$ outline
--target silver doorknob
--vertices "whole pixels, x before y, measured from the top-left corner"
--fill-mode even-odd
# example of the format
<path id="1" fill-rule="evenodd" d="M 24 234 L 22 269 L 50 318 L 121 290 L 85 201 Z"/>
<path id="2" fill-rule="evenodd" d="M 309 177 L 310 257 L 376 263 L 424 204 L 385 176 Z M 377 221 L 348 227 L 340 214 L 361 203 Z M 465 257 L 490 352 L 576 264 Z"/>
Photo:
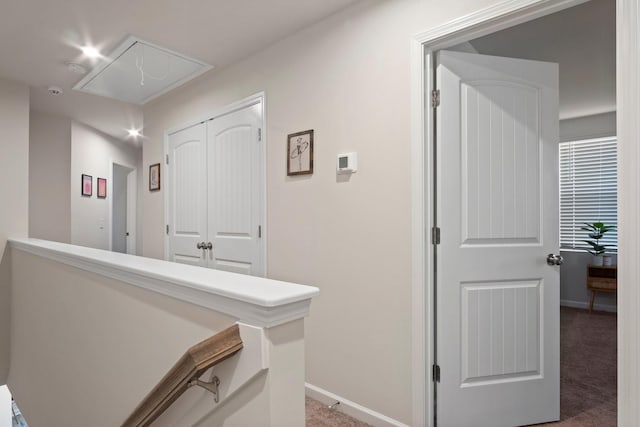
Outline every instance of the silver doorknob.
<path id="1" fill-rule="evenodd" d="M 211 242 L 207 242 L 204 248 L 205 249 L 212 250 L 213 246 Z M 203 243 L 204 245 L 204 242 Z"/>
<path id="2" fill-rule="evenodd" d="M 205 249 L 206 244 L 204 243 L 206 242 L 199 242 L 199 244 L 198 242 L 196 246 L 197 248 L 198 249 Z"/>
<path id="3" fill-rule="evenodd" d="M 555 265 L 559 266 L 563 264 L 563 257 L 560 255 L 548 254 L 547 258 L 546 260 L 548 265 L 554 266 Z"/>

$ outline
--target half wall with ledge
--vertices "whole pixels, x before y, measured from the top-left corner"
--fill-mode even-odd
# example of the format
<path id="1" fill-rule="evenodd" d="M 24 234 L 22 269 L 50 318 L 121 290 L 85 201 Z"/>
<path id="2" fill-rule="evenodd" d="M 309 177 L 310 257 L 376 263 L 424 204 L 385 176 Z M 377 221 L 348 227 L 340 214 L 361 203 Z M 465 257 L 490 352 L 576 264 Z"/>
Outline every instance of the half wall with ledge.
<path id="1" fill-rule="evenodd" d="M 304 426 L 304 318 L 309 312 L 311 299 L 320 292 L 314 287 L 208 269 L 37 239 L 11 239 L 11 358 L 8 384 L 26 419 L 32 427 L 52 425 L 111 427 L 121 424 L 190 347 L 238 323 L 243 348 L 201 375 L 204 382 L 219 378 L 218 403 L 209 392 L 199 387 L 191 387 L 154 422 L 153 426 L 197 425 L 254 426 Z"/>

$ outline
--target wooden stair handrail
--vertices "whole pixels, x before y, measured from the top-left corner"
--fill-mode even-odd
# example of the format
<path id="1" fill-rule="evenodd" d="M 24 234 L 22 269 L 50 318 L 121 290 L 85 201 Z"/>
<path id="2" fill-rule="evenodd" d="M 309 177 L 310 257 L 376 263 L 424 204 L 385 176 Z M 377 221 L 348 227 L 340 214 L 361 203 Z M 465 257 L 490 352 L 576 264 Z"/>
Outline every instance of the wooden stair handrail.
<path id="1" fill-rule="evenodd" d="M 143 427 L 148 426 L 154 421 L 185 392 L 192 380 L 197 379 L 209 369 L 217 364 L 233 355 L 243 348 L 243 344 L 239 332 L 239 328 L 236 324 L 193 346 L 183 355 L 154 388 L 142 401 L 122 425 L 122 427 Z"/>

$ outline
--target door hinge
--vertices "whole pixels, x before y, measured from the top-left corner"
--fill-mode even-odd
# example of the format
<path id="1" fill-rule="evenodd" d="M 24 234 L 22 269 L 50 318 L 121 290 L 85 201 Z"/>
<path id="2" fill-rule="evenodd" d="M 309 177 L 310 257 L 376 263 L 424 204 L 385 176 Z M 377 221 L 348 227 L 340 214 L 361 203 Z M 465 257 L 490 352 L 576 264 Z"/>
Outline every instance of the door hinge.
<path id="1" fill-rule="evenodd" d="M 432 91 L 431 98 L 431 104 L 432 108 L 435 108 L 439 106 L 440 104 L 440 90 L 438 89 L 436 89 Z"/>
<path id="2" fill-rule="evenodd" d="M 439 365 L 433 365 L 432 368 L 432 380 L 435 382 L 440 382 L 440 369 Z"/>
<path id="3" fill-rule="evenodd" d="M 258 128 L 258 141 L 261 141 L 262 139 L 262 129 L 260 128 Z"/>
<path id="4" fill-rule="evenodd" d="M 166 234 L 169 235 L 169 226 L 167 223 L 166 228 Z"/>
<path id="5" fill-rule="evenodd" d="M 167 165 L 169 165 L 169 156 L 167 153 L 166 158 L 165 160 Z"/>
<path id="6" fill-rule="evenodd" d="M 262 237 L 261 226 L 260 224 L 258 227 L 258 238 L 261 238 Z"/>
<path id="7" fill-rule="evenodd" d="M 432 235 L 431 236 L 432 244 L 436 245 L 440 244 L 441 239 L 441 235 L 440 228 L 438 227 L 432 227 L 431 232 Z"/>

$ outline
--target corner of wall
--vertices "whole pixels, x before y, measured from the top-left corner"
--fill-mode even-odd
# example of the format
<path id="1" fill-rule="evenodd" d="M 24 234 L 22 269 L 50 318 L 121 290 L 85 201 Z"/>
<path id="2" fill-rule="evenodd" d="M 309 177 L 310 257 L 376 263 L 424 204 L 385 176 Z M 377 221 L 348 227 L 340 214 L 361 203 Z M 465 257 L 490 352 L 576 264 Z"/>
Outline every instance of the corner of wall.
<path id="1" fill-rule="evenodd" d="M 24 237 L 28 236 L 29 184 L 29 87 L 24 84 L 0 78 L 0 131 L 3 136 L 0 141 L 0 178 L 3 182 L 12 184 L 0 186 L 0 199 L 5 207 L 10 205 L 11 209 L 0 209 L 0 384 L 4 384 L 10 367 L 10 337 L 11 309 L 11 280 L 9 254 L 7 247 L 7 239 L 11 237 Z"/>

